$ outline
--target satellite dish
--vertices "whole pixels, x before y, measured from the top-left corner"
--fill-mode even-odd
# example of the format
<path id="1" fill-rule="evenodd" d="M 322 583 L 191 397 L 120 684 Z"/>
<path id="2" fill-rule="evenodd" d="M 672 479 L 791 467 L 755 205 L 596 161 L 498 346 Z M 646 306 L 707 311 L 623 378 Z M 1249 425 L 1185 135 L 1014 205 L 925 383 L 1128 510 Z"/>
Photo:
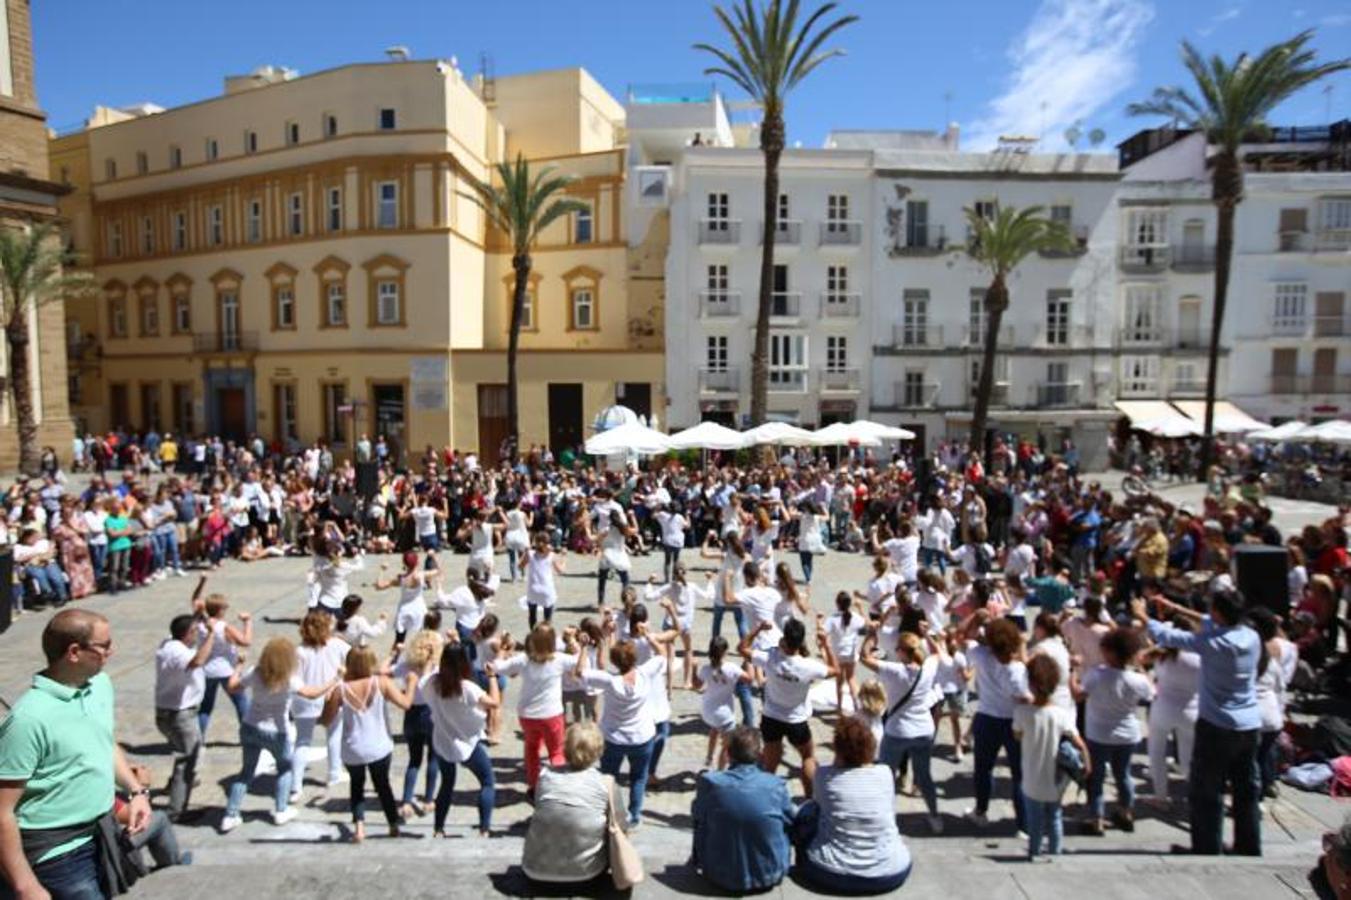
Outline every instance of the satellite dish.
<path id="1" fill-rule="evenodd" d="M 1076 125 L 1072 125 L 1063 132 L 1063 138 L 1070 147 L 1076 147 L 1077 143 L 1082 136 L 1082 130 Z"/>
<path id="2" fill-rule="evenodd" d="M 1089 132 L 1088 139 L 1091 145 L 1096 147 L 1104 141 L 1106 136 L 1104 131 L 1099 128 L 1094 128 Z"/>

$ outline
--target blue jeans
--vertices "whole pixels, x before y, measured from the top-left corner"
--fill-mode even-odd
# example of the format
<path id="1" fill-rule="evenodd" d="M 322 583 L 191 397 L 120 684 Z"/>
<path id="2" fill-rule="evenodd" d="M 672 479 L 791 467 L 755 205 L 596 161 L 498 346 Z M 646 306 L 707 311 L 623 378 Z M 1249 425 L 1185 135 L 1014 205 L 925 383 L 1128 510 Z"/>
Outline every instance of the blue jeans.
<path id="1" fill-rule="evenodd" d="M 34 874 L 53 900 L 105 900 L 109 896 L 102 884 L 96 844 L 92 839 L 76 849 L 33 866 Z M 8 898 L 14 896 L 11 888 L 0 878 L 0 897 Z"/>
<path id="2" fill-rule="evenodd" d="M 1134 744 L 1103 744 L 1089 740 L 1088 745 L 1093 766 L 1089 780 L 1088 790 L 1090 813 L 1097 818 L 1103 818 L 1105 814 L 1104 790 L 1107 772 L 1109 766 L 1116 786 L 1119 806 L 1128 811 L 1133 808 L 1135 796 L 1133 780 L 1130 774 L 1130 761 L 1134 748 Z"/>
<path id="3" fill-rule="evenodd" d="M 923 796 L 930 815 L 938 815 L 936 789 L 931 773 L 931 752 L 934 739 L 933 735 L 915 738 L 902 738 L 886 735 L 883 739 L 879 754 L 880 759 L 896 773 L 904 767 L 907 759 L 913 761 L 915 783 L 919 788 Z"/>
<path id="4" fill-rule="evenodd" d="M 947 558 L 940 550 L 928 548 L 920 548 L 920 564 L 925 568 L 937 566 L 942 573 L 946 573 Z"/>
<path id="5" fill-rule="evenodd" d="M 1042 837 L 1046 837 L 1047 853 L 1051 855 L 1060 855 L 1063 836 L 1063 822 L 1062 807 L 1059 801 L 1046 802 L 1024 798 L 1024 806 L 1027 824 L 1029 860 L 1041 854 Z"/>
<path id="6" fill-rule="evenodd" d="M 490 828 L 495 799 L 495 778 L 486 745 L 480 741 L 463 765 L 473 773 L 480 783 L 478 796 L 479 830 L 486 831 Z M 434 830 L 438 832 L 442 831 L 450 808 L 457 774 L 457 764 L 441 759 L 433 754 L 432 758 L 440 769 L 441 785 L 435 799 Z"/>
<path id="7" fill-rule="evenodd" d="M 603 606 L 606 583 L 611 572 L 611 568 L 607 565 L 602 564 L 598 571 L 597 578 L 597 604 Z M 615 573 L 620 581 L 621 591 L 629 586 L 630 577 L 628 571 L 616 571 Z"/>
<path id="8" fill-rule="evenodd" d="M 1260 775 L 1257 757 L 1260 738 L 1258 729 L 1240 731 L 1223 728 L 1201 718 L 1196 724 L 1189 783 L 1190 829 L 1193 853 L 1216 855 L 1221 854 L 1224 806 L 1223 797 L 1227 786 L 1233 793 L 1234 842 L 1232 851 L 1238 855 L 1261 855 Z"/>
<path id="9" fill-rule="evenodd" d="M 439 760 L 432 746 L 432 723 L 430 709 L 424 704 L 411 706 L 404 714 L 404 734 L 409 754 L 409 763 L 404 775 L 402 798 L 403 804 L 410 804 L 414 798 L 417 779 L 425 751 L 429 757 L 426 776 L 424 798 L 430 802 L 437 794 L 437 784 L 439 772 Z"/>
<path id="10" fill-rule="evenodd" d="M 650 739 L 645 743 L 633 745 L 625 745 L 606 741 L 600 763 L 601 773 L 617 777 L 623 761 L 627 759 L 629 766 L 630 781 L 629 810 L 629 823 L 634 824 L 640 821 L 654 741 Z"/>
<path id="11" fill-rule="evenodd" d="M 229 678 L 225 677 L 213 678 L 209 677 L 205 679 L 204 695 L 198 710 L 199 728 L 204 742 L 210 718 L 213 711 L 218 691 L 223 689 Z M 226 693 L 233 704 L 241 725 L 250 707 L 250 701 L 249 694 L 242 690 L 234 694 Z"/>
<path id="12" fill-rule="evenodd" d="M 756 723 L 755 711 L 751 687 L 749 683 L 739 680 L 734 690 L 742 711 L 743 725 L 754 727 Z"/>
<path id="13" fill-rule="evenodd" d="M 25 575 L 36 583 L 40 594 L 51 597 L 58 603 L 65 603 L 69 597 L 68 590 L 64 575 L 57 562 L 53 561 L 44 565 L 25 565 Z"/>
<path id="14" fill-rule="evenodd" d="M 994 788 L 994 767 L 1001 747 L 1005 752 L 1009 761 L 1012 794 L 1018 830 L 1025 830 L 1024 806 L 1021 785 L 1021 742 L 1013 736 L 1011 719 L 998 718 L 979 712 L 972 719 L 972 732 L 974 747 L 974 778 L 976 797 L 976 811 L 982 814 L 986 813 Z M 1095 769 L 1099 760 L 1094 759 Z"/>
<path id="15" fill-rule="evenodd" d="M 805 583 L 810 583 L 814 569 L 814 554 L 804 551 L 799 553 L 799 557 Z"/>
<path id="16" fill-rule="evenodd" d="M 736 623 L 739 638 L 745 636 L 746 630 L 745 618 L 743 609 L 738 605 L 729 606 L 715 605 L 713 609 L 713 629 L 712 633 L 714 637 L 719 637 L 724 615 L 730 612 Z"/>
<path id="17" fill-rule="evenodd" d="M 162 568 L 167 565 L 175 569 L 181 569 L 181 562 L 177 532 L 176 529 L 155 533 L 155 551 L 157 567 Z"/>
<path id="18" fill-rule="evenodd" d="M 105 563 L 107 555 L 107 543 L 100 544 L 90 544 L 88 548 L 90 553 L 92 567 L 94 571 L 96 585 L 102 581 L 104 573 Z"/>
<path id="19" fill-rule="evenodd" d="M 656 723 L 656 733 L 653 740 L 651 755 L 648 768 L 648 778 L 655 778 L 657 769 L 663 752 L 670 736 L 671 724 L 669 720 Z"/>
<path id="20" fill-rule="evenodd" d="M 275 734 L 264 732 L 249 724 L 240 723 L 240 740 L 243 753 L 243 763 L 239 776 L 229 785 L 226 812 L 226 816 L 237 816 L 251 781 L 256 771 L 261 752 L 266 749 L 276 761 L 277 776 L 274 792 L 274 810 L 280 813 L 288 807 L 292 776 L 292 750 L 286 733 Z"/>

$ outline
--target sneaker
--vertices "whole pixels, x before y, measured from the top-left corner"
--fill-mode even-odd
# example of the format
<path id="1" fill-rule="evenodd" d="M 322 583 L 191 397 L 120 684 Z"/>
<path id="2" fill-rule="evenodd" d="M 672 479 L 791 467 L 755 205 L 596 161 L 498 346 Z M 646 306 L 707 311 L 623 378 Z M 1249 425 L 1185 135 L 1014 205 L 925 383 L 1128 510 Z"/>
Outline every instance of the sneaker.
<path id="1" fill-rule="evenodd" d="M 987 815 L 973 808 L 968 810 L 963 814 L 966 820 L 980 827 L 986 827 L 989 823 Z"/>
<path id="2" fill-rule="evenodd" d="M 331 775 L 326 784 L 331 787 L 340 784 L 346 783 L 350 781 L 350 777 L 346 771 L 341 771 L 335 776 Z"/>
<path id="3" fill-rule="evenodd" d="M 274 811 L 271 818 L 274 826 L 279 826 L 284 825 L 295 819 L 299 813 L 295 806 L 289 806 L 281 811 Z"/>
<path id="4" fill-rule="evenodd" d="M 174 575 L 177 577 L 185 577 L 187 573 L 180 567 L 174 568 Z"/>
<path id="5" fill-rule="evenodd" d="M 222 834 L 230 832 L 242 823 L 242 818 L 237 815 L 227 815 L 224 816 L 219 824 L 219 830 Z"/>
<path id="6" fill-rule="evenodd" d="M 937 815 L 928 815 L 927 822 L 931 833 L 938 835 L 943 834 L 943 821 L 941 816 Z"/>
<path id="7" fill-rule="evenodd" d="M 297 804 L 303 799 L 303 789 L 300 787 L 296 787 L 291 791 L 289 798 L 291 804 Z"/>

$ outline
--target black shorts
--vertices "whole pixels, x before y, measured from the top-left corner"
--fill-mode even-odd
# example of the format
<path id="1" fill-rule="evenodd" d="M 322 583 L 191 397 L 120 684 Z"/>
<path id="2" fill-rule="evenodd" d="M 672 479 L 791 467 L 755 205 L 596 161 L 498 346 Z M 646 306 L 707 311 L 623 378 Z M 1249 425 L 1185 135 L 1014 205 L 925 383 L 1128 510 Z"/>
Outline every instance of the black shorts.
<path id="1" fill-rule="evenodd" d="M 788 723 L 763 715 L 760 726 L 760 730 L 765 743 L 772 743 L 781 741 L 786 738 L 794 747 L 800 747 L 810 743 L 812 738 L 808 722 L 794 723 Z"/>

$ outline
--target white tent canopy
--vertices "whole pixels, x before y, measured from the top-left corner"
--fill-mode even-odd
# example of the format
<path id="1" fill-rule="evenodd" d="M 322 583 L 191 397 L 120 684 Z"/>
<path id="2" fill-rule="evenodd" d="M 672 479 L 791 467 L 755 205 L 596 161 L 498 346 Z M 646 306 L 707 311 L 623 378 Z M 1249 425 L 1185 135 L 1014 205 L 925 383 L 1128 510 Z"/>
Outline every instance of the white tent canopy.
<path id="1" fill-rule="evenodd" d="M 1266 429 L 1270 426 L 1250 416 L 1229 401 L 1217 400 L 1214 406 L 1213 428 L 1216 433 L 1225 434 L 1244 433 Z M 1180 400 L 1173 403 L 1181 412 L 1204 428 L 1205 406 L 1204 401 L 1194 401 Z"/>
<path id="2" fill-rule="evenodd" d="M 1331 420 L 1315 425 L 1309 426 L 1296 434 L 1293 440 L 1305 442 L 1321 442 L 1343 444 L 1351 444 L 1351 422 L 1343 420 Z"/>
<path id="3" fill-rule="evenodd" d="M 915 433 L 905 429 L 865 420 L 858 420 L 852 423 L 851 427 L 864 433 L 868 433 L 882 440 L 912 440 L 916 437 Z"/>
<path id="4" fill-rule="evenodd" d="M 785 422 L 767 422 L 759 426 L 742 433 L 743 446 L 772 445 L 799 446 L 810 446 L 813 442 L 813 433 Z"/>
<path id="5" fill-rule="evenodd" d="M 1171 438 L 1201 435 L 1202 429 L 1197 423 L 1183 416 L 1170 416 L 1146 421 L 1132 422 L 1132 427 L 1137 430 L 1143 431 L 1157 437 Z"/>
<path id="6" fill-rule="evenodd" d="M 658 431 L 636 422 L 630 422 L 610 429 L 594 436 L 585 443 L 585 451 L 590 455 L 603 456 L 618 454 L 656 455 L 670 450 L 670 438 Z"/>
<path id="7" fill-rule="evenodd" d="M 705 421 L 669 436 L 669 448 L 674 449 L 694 449 L 733 450 L 745 447 L 745 440 L 742 434 L 715 422 Z"/>
<path id="8" fill-rule="evenodd" d="M 1278 426 L 1248 433 L 1248 438 L 1256 440 L 1279 442 L 1296 437 L 1300 432 L 1309 427 L 1307 423 L 1299 420 L 1292 420 Z"/>
<path id="9" fill-rule="evenodd" d="M 877 447 L 881 445 L 882 439 L 870 430 L 857 428 L 857 423 L 836 422 L 813 433 L 812 442 L 814 446 L 834 446 L 855 445 L 865 447 Z"/>

